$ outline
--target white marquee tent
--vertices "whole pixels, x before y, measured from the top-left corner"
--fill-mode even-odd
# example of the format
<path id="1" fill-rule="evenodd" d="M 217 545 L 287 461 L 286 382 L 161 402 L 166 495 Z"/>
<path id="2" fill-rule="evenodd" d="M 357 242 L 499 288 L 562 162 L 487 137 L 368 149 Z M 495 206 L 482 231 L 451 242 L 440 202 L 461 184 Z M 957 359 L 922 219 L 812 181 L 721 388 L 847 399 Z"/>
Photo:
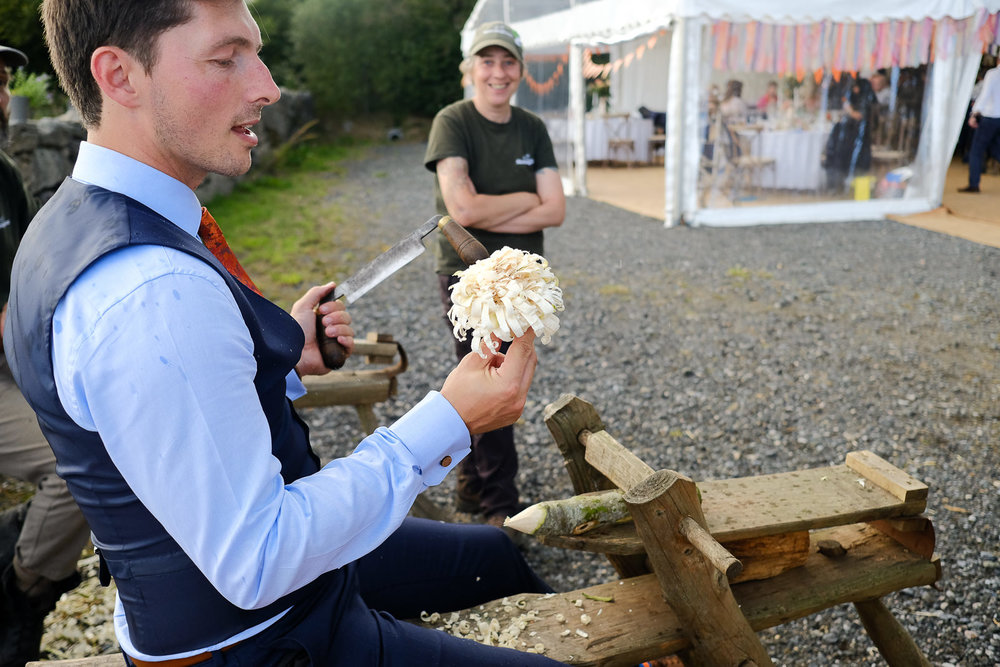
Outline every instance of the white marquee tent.
<path id="1" fill-rule="evenodd" d="M 619 109 L 632 110 L 641 104 L 666 110 L 667 124 L 664 152 L 665 224 L 720 225 L 857 220 L 932 210 L 940 205 L 947 168 L 964 120 L 982 55 L 996 43 L 1000 0 L 816 0 L 796 3 L 784 0 L 479 0 L 462 33 L 464 49 L 478 24 L 499 19 L 511 24 L 523 38 L 527 61 L 542 63 L 528 70 L 528 88 L 522 87 L 516 103 L 549 116 L 563 116 L 567 132 L 569 190 L 586 195 L 585 78 L 601 70 L 610 75 L 612 97 Z M 906 187 L 892 197 L 828 200 L 813 196 L 774 205 L 716 206 L 706 202 L 704 148 L 706 90 L 729 72 L 748 77 L 815 79 L 826 85 L 845 72 L 866 76 L 877 69 L 893 72 L 893 92 L 900 67 L 920 71 L 922 103 L 918 102 L 918 136 L 908 162 Z M 608 54 L 602 61 L 592 57 L 595 52 Z"/>

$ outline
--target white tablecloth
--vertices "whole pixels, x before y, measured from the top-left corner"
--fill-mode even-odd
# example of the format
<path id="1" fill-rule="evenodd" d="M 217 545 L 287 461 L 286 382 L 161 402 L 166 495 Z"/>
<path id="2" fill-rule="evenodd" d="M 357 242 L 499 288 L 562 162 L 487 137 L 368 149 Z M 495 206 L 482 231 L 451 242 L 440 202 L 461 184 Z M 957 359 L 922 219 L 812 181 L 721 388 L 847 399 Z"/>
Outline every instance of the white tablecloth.
<path id="1" fill-rule="evenodd" d="M 626 119 L 619 117 L 587 117 L 585 125 L 585 143 L 586 157 L 588 161 L 602 161 L 608 159 L 608 140 L 616 135 L 622 138 L 630 138 L 634 143 L 634 153 L 630 156 L 627 150 L 617 149 L 610 157 L 617 161 L 625 161 L 630 159 L 639 162 L 649 162 L 649 139 L 654 133 L 652 120 L 639 117 L 628 118 L 627 133 L 622 127 Z M 560 146 L 566 144 L 569 139 L 568 123 L 566 117 L 544 117 L 552 141 L 559 157 Z"/>
<path id="2" fill-rule="evenodd" d="M 752 139 L 753 155 L 776 158 L 773 176 L 768 169 L 760 176 L 760 184 L 764 187 L 772 187 L 776 189 L 807 190 L 819 190 L 823 184 L 823 171 L 821 165 L 821 158 L 829 130 L 770 130 L 764 129 Z"/>

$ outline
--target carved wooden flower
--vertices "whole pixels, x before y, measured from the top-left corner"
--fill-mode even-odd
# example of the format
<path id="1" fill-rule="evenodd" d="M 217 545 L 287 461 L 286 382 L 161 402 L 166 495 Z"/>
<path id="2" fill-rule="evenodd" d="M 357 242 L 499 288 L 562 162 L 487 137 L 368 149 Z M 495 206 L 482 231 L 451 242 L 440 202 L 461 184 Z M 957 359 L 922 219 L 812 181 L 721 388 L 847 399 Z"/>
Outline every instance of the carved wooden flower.
<path id="1" fill-rule="evenodd" d="M 456 338 L 465 341 L 468 331 L 472 332 L 472 348 L 485 358 L 487 354 L 483 347 L 495 354 L 499 347 L 497 340 L 510 341 L 522 335 L 531 327 L 543 344 L 548 344 L 559 327 L 559 320 L 555 313 L 563 310 L 562 291 L 546 260 L 539 255 L 505 247 L 463 271 L 455 272 L 460 279 L 452 288 L 452 306 L 448 313 Z"/>

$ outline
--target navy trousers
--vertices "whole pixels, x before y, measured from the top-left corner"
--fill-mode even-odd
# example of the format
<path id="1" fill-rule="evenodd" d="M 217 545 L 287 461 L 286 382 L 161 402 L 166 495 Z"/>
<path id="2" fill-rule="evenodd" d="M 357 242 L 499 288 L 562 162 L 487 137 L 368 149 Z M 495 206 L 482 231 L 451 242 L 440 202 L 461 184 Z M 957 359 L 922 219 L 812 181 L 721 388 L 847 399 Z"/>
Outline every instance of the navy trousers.
<path id="1" fill-rule="evenodd" d="M 979 117 L 978 125 L 973 134 L 971 146 L 969 153 L 969 174 L 968 185 L 975 188 L 979 188 L 980 178 L 988 155 L 1000 161 L 1000 118 L 986 117 Z"/>
<path id="2" fill-rule="evenodd" d="M 519 550 L 499 528 L 474 524 L 451 524 L 407 517 L 400 528 L 377 549 L 350 566 L 356 579 L 356 593 L 343 600 L 334 595 L 318 595 L 312 602 L 297 605 L 272 627 L 224 652 L 215 652 L 209 660 L 198 664 L 208 667 L 227 666 L 252 667 L 401 667 L 416 666 L 538 667 L 562 664 L 540 655 L 487 646 L 397 619 L 418 618 L 421 612 L 449 612 L 519 593 L 549 593 L 553 590 L 537 577 L 524 560 Z"/>

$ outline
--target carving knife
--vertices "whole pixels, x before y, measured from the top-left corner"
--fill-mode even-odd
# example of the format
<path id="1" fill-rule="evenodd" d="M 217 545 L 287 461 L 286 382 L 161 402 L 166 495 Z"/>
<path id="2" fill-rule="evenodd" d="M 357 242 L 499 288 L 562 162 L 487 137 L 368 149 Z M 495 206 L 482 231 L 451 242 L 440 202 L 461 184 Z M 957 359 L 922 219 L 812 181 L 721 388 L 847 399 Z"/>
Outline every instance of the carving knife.
<path id="1" fill-rule="evenodd" d="M 455 249 L 464 263 L 468 265 L 489 256 L 485 247 L 464 228 L 448 216 L 435 215 L 367 264 L 354 274 L 336 286 L 333 292 L 322 299 L 321 303 L 344 297 L 348 304 L 353 302 L 424 252 L 423 239 L 436 229 L 440 229 Z M 317 339 L 324 364 L 331 369 L 340 368 L 346 360 L 346 350 L 337 341 L 326 336 L 321 323 L 321 317 L 317 315 Z"/>

